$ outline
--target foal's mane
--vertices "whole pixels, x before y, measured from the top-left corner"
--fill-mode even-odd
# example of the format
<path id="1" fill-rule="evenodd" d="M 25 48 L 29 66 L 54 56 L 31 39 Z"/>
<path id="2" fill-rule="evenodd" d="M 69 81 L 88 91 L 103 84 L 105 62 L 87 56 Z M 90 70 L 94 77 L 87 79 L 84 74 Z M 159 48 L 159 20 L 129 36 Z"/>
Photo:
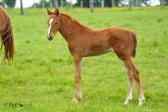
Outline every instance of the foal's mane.
<path id="1" fill-rule="evenodd" d="M 62 16 L 67 17 L 67 18 L 72 20 L 72 17 L 65 13 L 61 13 Z"/>
<path id="2" fill-rule="evenodd" d="M 1 48 L 2 50 L 3 45 L 4 47 L 5 52 L 4 61 L 5 59 L 9 60 L 13 60 L 14 46 L 13 38 L 13 34 L 11 22 L 9 17 L 2 7 L 0 5 L 0 26 L 1 28 L 0 35 L 1 33 L 0 37 L 2 42 L 0 50 Z"/>
<path id="3" fill-rule="evenodd" d="M 60 13 L 60 15 L 67 18 L 74 23 L 79 26 L 82 27 L 88 28 L 88 27 L 80 23 L 80 22 L 73 18 L 68 14 L 64 13 Z"/>

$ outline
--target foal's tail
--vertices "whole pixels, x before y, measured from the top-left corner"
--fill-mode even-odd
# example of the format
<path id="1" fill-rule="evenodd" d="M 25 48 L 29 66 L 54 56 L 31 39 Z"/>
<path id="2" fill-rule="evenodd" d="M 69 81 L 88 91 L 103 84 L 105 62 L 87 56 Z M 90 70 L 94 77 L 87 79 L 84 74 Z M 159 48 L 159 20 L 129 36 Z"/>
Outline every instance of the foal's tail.
<path id="1" fill-rule="evenodd" d="M 129 34 L 132 41 L 132 57 L 135 57 L 136 56 L 136 52 L 137 42 L 136 36 L 134 32 L 130 32 L 130 34 Z"/>

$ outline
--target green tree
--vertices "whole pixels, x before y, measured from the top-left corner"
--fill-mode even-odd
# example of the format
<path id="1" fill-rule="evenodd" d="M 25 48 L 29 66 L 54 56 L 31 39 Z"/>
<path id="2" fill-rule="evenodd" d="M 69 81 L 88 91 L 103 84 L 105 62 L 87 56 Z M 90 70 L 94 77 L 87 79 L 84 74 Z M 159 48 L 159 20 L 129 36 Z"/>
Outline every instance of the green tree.
<path id="1" fill-rule="evenodd" d="M 166 5 L 168 5 L 168 0 L 165 0 Z"/>
<path id="2" fill-rule="evenodd" d="M 57 8 L 60 7 L 66 6 L 68 4 L 67 1 L 68 0 L 51 0 L 51 1 L 53 5 L 53 7 Z"/>
<path id="3" fill-rule="evenodd" d="M 0 5 L 3 6 L 4 6 L 4 1 L 2 0 L 0 0 Z"/>
<path id="4" fill-rule="evenodd" d="M 168 5 L 168 0 L 160 0 L 160 4 L 163 5 Z"/>
<path id="5" fill-rule="evenodd" d="M 17 0 L 4 0 L 4 2 L 7 6 L 11 8 L 15 7 L 16 1 Z"/>
<path id="6" fill-rule="evenodd" d="M 81 6 L 85 7 L 89 7 L 89 0 L 77 0 L 77 4 L 76 2 L 75 6 L 80 6 L 81 1 L 84 1 L 82 3 L 83 5 Z"/>
<path id="7" fill-rule="evenodd" d="M 128 4 L 130 7 L 133 6 L 141 6 L 143 4 L 147 6 L 148 6 L 152 5 L 150 3 L 151 0 L 129 0 L 128 3 Z"/>
<path id="8" fill-rule="evenodd" d="M 46 0 L 42 0 L 38 3 L 32 5 L 35 7 L 43 8 L 50 7 L 50 2 Z"/>
<path id="9" fill-rule="evenodd" d="M 113 7 L 114 6 L 118 6 L 121 2 L 123 0 L 104 0 L 104 7 L 112 7 L 112 1 L 114 1 Z M 101 7 L 102 3 L 102 0 L 93 0 L 94 6 L 97 7 Z M 90 4 L 89 0 L 83 0 L 83 7 L 89 7 L 89 2 Z M 82 0 L 77 0 L 77 3 L 74 5 L 77 6 L 79 7 Z"/>

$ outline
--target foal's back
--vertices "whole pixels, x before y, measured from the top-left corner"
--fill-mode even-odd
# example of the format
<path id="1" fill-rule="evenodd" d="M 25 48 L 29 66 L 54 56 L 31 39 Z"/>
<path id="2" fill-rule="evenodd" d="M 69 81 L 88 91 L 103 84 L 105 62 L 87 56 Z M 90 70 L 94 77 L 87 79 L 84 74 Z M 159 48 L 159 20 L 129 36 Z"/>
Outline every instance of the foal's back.
<path id="1" fill-rule="evenodd" d="M 109 28 L 100 30 L 92 31 L 96 33 L 97 37 L 94 37 L 95 40 L 99 42 L 102 48 L 105 48 L 102 50 L 107 50 L 104 52 L 112 50 L 121 58 L 126 58 L 131 56 L 132 55 L 132 51 L 134 44 L 134 40 L 136 40 L 136 38 L 134 32 L 128 30 L 123 28 L 115 27 L 111 27 L 113 28 Z"/>

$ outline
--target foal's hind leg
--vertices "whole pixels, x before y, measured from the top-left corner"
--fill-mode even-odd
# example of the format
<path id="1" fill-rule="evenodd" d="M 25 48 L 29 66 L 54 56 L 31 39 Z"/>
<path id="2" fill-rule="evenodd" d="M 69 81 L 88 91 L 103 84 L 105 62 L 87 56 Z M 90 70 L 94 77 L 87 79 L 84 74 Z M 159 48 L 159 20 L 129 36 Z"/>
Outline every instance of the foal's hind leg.
<path id="1" fill-rule="evenodd" d="M 125 104 L 129 104 L 132 100 L 132 89 L 133 83 L 133 79 L 132 75 L 128 69 L 125 71 L 127 71 L 127 75 L 126 73 L 128 80 L 128 90 L 127 97 L 124 103 Z"/>
<path id="2" fill-rule="evenodd" d="M 139 74 L 139 72 L 132 62 L 133 61 L 129 58 L 127 59 L 125 59 L 124 62 L 128 71 L 130 72 L 133 78 L 136 82 L 136 86 L 138 91 L 139 97 L 139 104 L 140 106 L 143 105 L 145 99 L 144 96 L 142 88 L 140 81 Z"/>

